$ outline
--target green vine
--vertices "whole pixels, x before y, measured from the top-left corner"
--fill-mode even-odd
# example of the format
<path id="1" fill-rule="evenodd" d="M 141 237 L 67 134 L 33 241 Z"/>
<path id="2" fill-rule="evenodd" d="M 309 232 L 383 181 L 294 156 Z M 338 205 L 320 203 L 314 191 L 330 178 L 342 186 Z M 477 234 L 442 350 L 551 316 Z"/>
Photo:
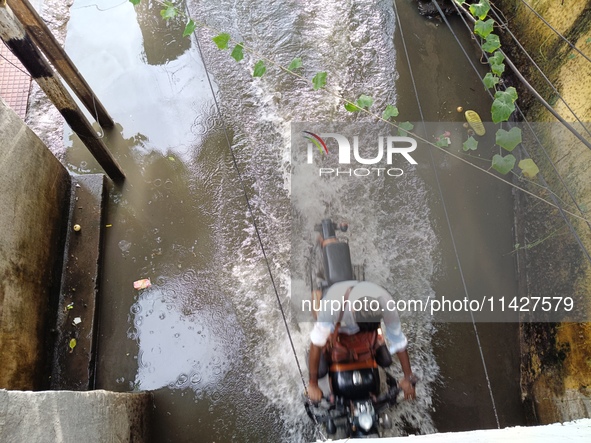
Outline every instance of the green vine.
<path id="1" fill-rule="evenodd" d="M 518 98 L 517 92 L 513 86 L 501 91 L 496 88 L 505 69 L 505 57 L 501 49 L 501 44 L 499 36 L 493 33 L 496 24 L 494 20 L 488 17 L 491 8 L 489 0 L 479 0 L 478 3 L 468 4 L 464 1 L 454 0 L 461 7 L 468 6 L 469 11 L 475 19 L 473 33 L 482 39 L 482 49 L 489 54 L 488 59 L 490 70 L 482 80 L 486 88 L 495 90 L 494 98 L 491 108 L 491 116 L 494 123 L 502 124 L 502 122 L 507 122 L 515 110 L 515 103 Z M 492 168 L 504 176 L 515 168 L 516 159 L 511 153 L 523 140 L 520 128 L 515 127 L 508 131 L 501 128 L 497 129 L 495 144 L 509 153 L 508 155 L 497 154 L 492 157 Z M 517 166 L 521 169 L 523 176 L 527 178 L 534 178 L 540 170 L 533 160 L 528 158 L 520 161 Z M 470 145 L 470 149 L 475 149 L 473 141 Z M 464 145 L 464 150 L 466 150 L 467 141 Z"/>
<path id="2" fill-rule="evenodd" d="M 493 33 L 496 22 L 488 16 L 491 7 L 489 0 L 480 0 L 476 3 L 469 4 L 460 0 L 453 0 L 462 7 L 466 6 L 475 19 L 473 33 L 482 39 L 481 47 L 488 55 L 490 70 L 482 80 L 486 88 L 495 90 L 494 98 L 491 108 L 492 121 L 497 124 L 507 122 L 515 110 L 515 103 L 518 97 L 517 92 L 512 86 L 503 91 L 496 88 L 505 69 L 505 57 L 501 49 L 500 37 Z M 516 159 L 511 153 L 522 141 L 521 130 L 515 127 L 508 131 L 501 128 L 497 130 L 495 144 L 510 154 L 494 154 L 490 167 L 504 176 L 515 168 Z M 244 59 L 244 43 L 233 43 L 230 34 L 223 32 L 211 38 L 219 50 L 230 50 L 230 56 L 238 63 Z M 197 28 L 196 22 L 181 11 L 170 1 L 161 1 L 162 9 L 160 13 L 163 19 L 167 20 L 179 16 L 185 17 L 187 22 L 182 36 L 190 36 Z M 363 111 L 376 116 L 371 110 L 375 100 L 370 96 L 362 94 L 353 102 L 342 98 L 345 110 L 352 113 Z M 532 159 L 523 159 L 516 165 L 521 169 L 523 176 L 530 179 L 535 177 L 540 170 Z M 319 90 L 327 87 L 327 72 L 322 71 L 317 73 L 309 80 L 314 90 Z M 283 71 L 303 77 L 296 72 L 303 69 L 302 57 L 297 57 L 292 60 L 287 68 L 280 66 Z M 395 105 L 387 104 L 381 115 L 382 120 L 397 123 L 392 119 L 400 115 Z M 260 59 L 253 65 L 252 77 L 263 77 L 267 71 L 266 59 Z M 462 145 L 464 152 L 475 151 L 479 142 L 471 135 Z M 415 127 L 409 121 L 397 124 L 399 135 L 405 135 Z M 436 139 L 435 146 L 446 149 L 450 144 L 449 136 L 443 135 Z M 128 0 L 134 5 L 138 5 L 141 0 Z"/>
<path id="3" fill-rule="evenodd" d="M 339 93 L 327 88 L 327 72 L 317 72 L 311 80 L 298 73 L 303 67 L 302 59 L 298 56 L 292 60 L 287 68 L 271 59 L 256 54 L 254 50 L 248 48 L 242 43 L 236 43 L 230 54 L 237 63 L 244 59 L 244 50 L 261 59 L 254 64 L 252 77 L 262 77 L 266 72 L 266 62 L 302 80 L 308 81 L 315 90 L 322 89 L 343 101 L 345 109 L 350 112 L 364 112 L 370 116 L 386 122 L 398 128 L 398 134 L 404 136 L 415 127 L 409 122 L 396 123 L 393 119 L 400 113 L 395 106 L 388 104 L 380 115 L 370 110 L 373 104 L 373 98 L 363 94 L 354 102 L 348 100 Z M 489 0 L 482 0 L 469 6 L 470 11 L 476 19 L 474 33 L 484 39 L 483 46 L 491 55 L 488 60 L 492 70 L 482 79 L 487 89 L 495 88 L 495 97 L 491 111 L 495 123 L 506 122 L 514 110 L 517 93 L 514 88 L 509 88 L 505 91 L 498 91 L 496 87 L 505 68 L 503 54 L 500 50 L 500 39 L 492 33 L 495 23 L 491 18 L 486 20 L 490 7 Z M 476 168 L 482 172 L 488 174 L 536 199 L 556 208 L 557 206 L 544 198 L 497 175 L 445 149 L 451 144 L 448 133 L 444 133 L 434 143 L 411 132 L 412 136 L 425 143 L 444 151 L 456 159 Z M 180 10 L 170 1 L 155 0 L 162 5 L 161 16 L 166 20 L 179 16 L 188 19 L 182 36 L 190 36 L 199 27 L 219 32 L 203 23 L 197 23 Z M 496 144 L 510 152 L 521 142 L 521 132 L 498 130 Z M 493 157 L 491 168 L 505 175 L 512 170 L 516 161 L 514 156 L 510 154 L 504 157 L 498 154 Z M 532 159 L 523 159 L 518 165 L 522 172 L 522 177 L 533 179 L 539 171 Z M 212 38 L 219 50 L 227 50 L 232 40 L 228 33 L 221 33 Z M 469 152 L 477 149 L 478 141 L 471 136 L 463 145 L 464 156 L 486 161 L 479 157 L 471 156 Z M 585 217 L 563 208 L 564 212 L 575 218 L 588 221 Z M 141 0 L 129 0 L 134 6 L 139 4 Z M 465 1 L 453 0 L 459 5 L 467 5 Z M 535 181 L 529 182 L 537 186 Z M 552 191 L 544 187 L 547 192 Z"/>

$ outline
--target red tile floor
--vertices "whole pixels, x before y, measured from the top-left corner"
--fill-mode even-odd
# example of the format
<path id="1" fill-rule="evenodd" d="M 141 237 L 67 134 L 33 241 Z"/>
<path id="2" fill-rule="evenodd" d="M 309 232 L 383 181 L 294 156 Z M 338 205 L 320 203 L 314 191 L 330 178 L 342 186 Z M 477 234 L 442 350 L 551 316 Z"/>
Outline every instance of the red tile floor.
<path id="1" fill-rule="evenodd" d="M 0 96 L 9 107 L 11 108 L 24 120 L 28 101 L 28 96 L 31 83 L 31 78 L 20 62 L 0 40 Z"/>

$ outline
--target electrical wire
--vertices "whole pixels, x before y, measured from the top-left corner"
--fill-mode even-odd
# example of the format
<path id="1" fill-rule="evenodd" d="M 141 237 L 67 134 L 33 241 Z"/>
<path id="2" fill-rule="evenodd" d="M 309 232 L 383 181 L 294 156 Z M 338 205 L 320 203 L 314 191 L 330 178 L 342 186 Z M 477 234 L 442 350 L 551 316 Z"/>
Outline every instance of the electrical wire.
<path id="1" fill-rule="evenodd" d="M 529 9 L 549 28 L 556 34 L 564 41 L 574 50 L 577 52 L 588 61 L 591 62 L 591 59 L 586 55 L 557 30 L 551 25 L 532 7 L 524 0 L 519 0 Z"/>
<path id="2" fill-rule="evenodd" d="M 587 133 L 591 136 L 591 132 L 581 120 L 578 116 L 565 100 L 551 81 L 545 74 L 538 64 L 535 61 L 510 29 L 507 22 L 504 22 L 494 8 L 491 8 L 491 10 L 497 19 L 500 24 L 502 29 L 508 32 L 517 45 L 526 56 L 532 64 L 542 76 L 547 83 L 552 89 L 556 95 L 564 104 L 580 125 L 584 128 Z"/>
<path id="3" fill-rule="evenodd" d="M 277 301 L 282 318 L 301 380 L 304 390 L 307 395 L 307 387 L 301 366 L 290 330 L 286 315 L 279 294 L 263 241 L 260 232 L 248 194 L 230 139 L 225 121 L 222 114 L 220 106 L 215 93 L 209 72 L 207 68 L 204 55 L 199 42 L 199 38 L 195 29 L 193 33 L 196 43 L 204 68 L 217 113 L 222 124 L 226 141 L 231 155 L 233 165 L 237 173 L 239 182 L 244 195 L 247 208 L 263 257 Z M 318 420 L 313 416 L 318 432 L 325 441 L 327 439 L 320 430 Z"/>
<path id="4" fill-rule="evenodd" d="M 591 262 L 591 255 L 583 243 L 571 222 L 566 216 L 565 212 L 572 214 L 564 209 L 560 204 L 555 195 L 551 190 L 540 172 L 540 180 L 545 188 L 550 192 L 550 196 L 554 203 L 554 205 L 559 211 L 564 220 L 587 259 Z M 525 115 L 517 104 L 516 108 L 527 125 L 537 142 L 548 158 L 563 185 L 581 214 L 584 214 L 581 207 L 576 201 L 574 197 L 564 182 L 556 167 L 550 158 L 534 130 L 531 126 Z M 469 63 L 480 78 L 478 70 L 464 49 L 436 0 L 431 0 L 436 6 L 442 18 L 452 33 L 456 41 L 460 46 Z M 458 8 L 454 1 L 452 2 L 470 33 L 473 33 L 466 21 L 463 12 L 468 16 L 467 12 L 462 8 Z M 488 56 L 484 50 L 479 46 L 483 54 L 488 60 Z M 528 157 L 529 155 L 523 143 L 522 148 Z M 591 229 L 588 219 L 583 218 L 590 229 Z M 493 98 L 493 95 L 487 87 L 488 94 Z M 506 62 L 511 62 L 507 57 Z"/>
<path id="5" fill-rule="evenodd" d="M 556 207 L 556 205 L 540 196 L 505 179 L 495 174 L 487 169 L 482 168 L 463 157 L 455 154 L 416 134 L 411 131 L 406 131 L 418 140 L 468 165 L 492 177 L 497 180 L 502 182 L 513 188 L 522 192 L 552 207 Z M 267 56 L 261 54 L 244 44 L 244 42 L 237 43 L 242 46 L 243 50 L 266 62 L 299 79 L 312 86 L 313 84 L 312 80 L 298 73 L 283 66 L 279 63 Z M 363 113 L 396 128 L 400 129 L 396 123 L 386 119 L 379 115 L 365 108 L 361 108 L 358 112 Z M 342 94 L 325 86 L 321 90 L 344 102 L 343 103 L 356 106 L 355 103 L 343 97 Z M 219 30 L 202 22 L 194 22 L 195 25 L 208 30 L 215 34 L 220 34 Z M 569 211 L 563 208 L 565 213 L 583 221 L 590 222 L 585 217 Z M 185 15 L 187 19 L 191 19 L 187 11 Z M 164 1 L 156 0 L 160 4 L 164 5 Z M 551 189 L 545 189 L 551 193 Z"/>
<path id="6" fill-rule="evenodd" d="M 14 64 L 14 63 L 4 56 L 5 55 L 0 54 L 0 58 L 4 59 L 5 61 L 11 65 L 16 69 L 22 73 L 26 75 L 30 78 L 31 78 L 31 75 L 27 72 L 23 70 L 18 66 Z"/>
<path id="7" fill-rule="evenodd" d="M 471 301 L 468 291 L 453 231 L 448 211 L 440 181 L 432 150 L 429 150 L 430 159 L 445 217 L 453 248 L 465 295 Z M 398 24 L 412 84 L 420 115 L 423 128 L 426 134 L 426 128 L 425 121 L 416 83 L 413 72 L 408 50 L 405 40 L 401 22 L 397 7 L 396 0 L 393 1 L 396 19 Z M 497 411 L 496 404 L 486 363 L 483 350 L 475 320 L 472 312 L 470 309 L 470 315 L 483 367 L 493 411 L 497 426 L 500 430 L 500 423 Z"/>

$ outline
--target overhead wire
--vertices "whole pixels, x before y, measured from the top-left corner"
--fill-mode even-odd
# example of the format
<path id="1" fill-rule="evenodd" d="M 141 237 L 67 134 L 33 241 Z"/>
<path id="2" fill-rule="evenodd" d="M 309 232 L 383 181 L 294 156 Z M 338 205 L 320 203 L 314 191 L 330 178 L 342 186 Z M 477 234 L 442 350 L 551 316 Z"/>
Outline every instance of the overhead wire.
<path id="1" fill-rule="evenodd" d="M 505 60 L 515 75 L 530 92 L 553 116 L 588 148 L 591 149 L 591 142 L 587 140 L 574 128 L 557 112 L 554 109 L 536 90 L 521 73 L 513 63 L 506 55 L 502 49 L 497 50 L 504 56 Z M 456 2 L 452 1 L 453 5 L 460 15 L 465 24 L 469 28 L 462 13 L 460 13 L 460 9 Z M 488 58 L 486 52 L 481 48 L 484 55 Z M 468 16 L 470 18 L 475 22 L 475 18 Z"/>
<path id="2" fill-rule="evenodd" d="M 553 83 L 546 75 L 541 68 L 535 61 L 529 53 L 523 46 L 509 27 L 507 22 L 504 22 L 495 9 L 491 8 L 492 12 L 495 16 L 502 29 L 507 32 L 515 42 L 519 48 L 525 55 L 532 64 L 541 75 L 557 96 L 557 98 L 561 100 L 569 111 L 590 136 L 591 136 L 591 132 L 575 112 L 565 100 Z"/>
<path id="3" fill-rule="evenodd" d="M 0 58 L 4 59 L 6 62 L 22 73 L 26 75 L 30 78 L 32 78 L 31 77 L 30 73 L 27 72 L 22 69 L 7 58 L 2 54 L 0 54 Z"/>
<path id="4" fill-rule="evenodd" d="M 440 181 L 432 150 L 429 150 L 430 159 L 436 182 L 453 249 L 464 292 L 468 300 L 471 300 L 464 275 L 460 258 L 447 207 Z M 425 120 L 411 63 L 397 6 L 396 0 L 393 1 L 396 19 L 400 30 L 400 34 L 414 92 L 422 122 L 423 129 L 426 134 L 426 127 Z M 480 355 L 495 420 L 498 428 L 500 429 L 500 423 L 495 400 L 484 354 L 474 316 L 470 309 L 470 315 Z"/>
<path id="5" fill-rule="evenodd" d="M 584 58 L 591 63 L 591 59 L 586 55 L 578 48 L 563 35 L 557 30 L 546 20 L 531 6 L 524 0 L 519 0 L 530 10 L 549 28 L 559 37 L 568 44 L 571 48 L 577 52 Z"/>
<path id="6" fill-rule="evenodd" d="M 443 148 L 411 131 L 405 131 L 418 140 L 480 171 L 506 184 L 511 187 L 520 191 L 552 207 L 556 207 L 556 205 L 540 196 L 501 177 L 488 170 L 481 167 L 469 161 L 465 158 Z M 298 73 L 283 66 L 271 58 L 261 54 L 244 44 L 244 42 L 240 42 L 239 45 L 246 51 L 258 58 L 299 79 L 312 86 L 314 81 Z M 400 129 L 399 125 L 365 108 L 361 108 L 359 112 L 370 116 L 389 125 Z M 325 87 L 320 90 L 327 93 L 349 105 L 356 106 L 356 103 L 344 98 L 341 93 L 333 90 L 328 87 Z M 212 32 L 219 34 L 219 30 L 202 22 L 195 22 L 195 25 Z M 585 217 L 574 213 L 563 208 L 565 213 L 573 217 L 583 221 L 590 222 Z M 160 4 L 165 5 L 161 0 L 155 0 Z M 185 17 L 190 19 L 188 12 Z M 548 192 L 552 192 L 549 188 Z"/>
<path id="7" fill-rule="evenodd" d="M 496 10 L 496 8 L 491 8 L 491 10 L 497 19 L 501 24 L 501 28 L 509 34 L 533 65 L 546 81 L 578 122 L 586 131 L 591 136 L 591 132 L 572 109 L 562 96 L 554 85 L 539 66 L 510 29 L 507 20 L 504 21 Z M 516 106 L 523 120 L 529 128 L 531 133 L 535 138 L 538 145 L 539 145 L 548 161 L 555 172 L 559 180 L 573 202 L 581 214 L 584 215 L 584 212 L 576 200 L 548 153 L 543 144 L 538 137 L 520 108 Z M 586 221 L 587 225 L 591 231 L 591 223 Z M 461 13 L 456 6 L 456 10 L 461 14 Z"/>
<path id="8" fill-rule="evenodd" d="M 591 255 L 583 243 L 571 222 L 566 216 L 566 213 L 572 214 L 564 209 L 553 192 L 550 192 L 550 197 L 553 201 L 555 206 L 559 211 L 564 220 L 567 224 L 576 241 L 587 259 L 591 262 Z M 535 132 L 520 107 L 516 103 L 516 108 L 536 140 L 548 158 L 554 169 L 580 213 L 585 214 L 564 182 L 556 167 L 553 163 Z M 450 30 L 456 41 L 462 48 L 464 54 L 475 72 L 480 77 L 478 70 L 464 49 L 445 15 L 435 0 L 431 1 L 436 7 L 442 18 Z M 473 33 L 466 21 L 464 15 L 454 1 L 452 2 L 465 25 L 470 33 Z M 540 180 L 545 188 L 550 191 L 550 189 L 542 174 L 540 173 Z M 522 143 L 521 147 L 529 157 L 526 147 Z M 591 225 L 587 219 L 583 218 L 587 225 L 591 230 Z M 486 52 L 479 46 L 484 56 L 488 59 Z M 488 94 L 493 98 L 493 96 L 489 89 L 487 89 Z M 507 57 L 506 62 L 511 62 Z"/>
<path id="9" fill-rule="evenodd" d="M 233 166 L 236 171 L 246 204 L 248 213 L 259 245 L 263 256 L 263 258 L 279 308 L 296 364 L 304 390 L 307 394 L 307 387 L 301 366 L 290 330 L 286 314 L 280 299 L 279 293 L 271 267 L 261 235 L 244 181 L 229 135 L 227 127 L 218 101 L 216 95 L 210 75 L 206 65 L 205 59 L 196 30 L 193 33 L 202 62 L 217 113 L 220 119 L 223 129 L 227 145 L 231 155 Z M 313 416 L 317 429 L 321 437 L 326 440 L 319 427 L 319 423 Z M 188 15 L 188 7 L 185 5 L 186 10 Z"/>
<path id="10" fill-rule="evenodd" d="M 275 294 L 278 301 L 284 324 L 285 324 L 288 336 L 296 361 L 304 389 L 306 389 L 306 385 L 301 368 L 290 332 L 285 313 L 283 309 L 279 295 L 260 233 L 255 219 L 254 214 L 238 164 L 237 160 L 233 151 L 227 129 L 222 118 L 226 138 L 231 154 L 233 163 L 238 175 L 243 191 L 247 206 L 263 256 L 265 262 L 267 267 Z M 455 252 L 462 278 L 462 282 L 467 296 L 468 296 L 465 280 L 462 272 L 458 254 L 447 210 L 436 170 L 435 171 L 438 185 L 443 205 Z M 474 318 L 472 318 L 476 336 L 486 376 L 497 425 L 499 428 L 500 425 L 492 391 L 484 357 Z M 222 117 L 221 111 L 211 81 L 207 67 L 205 70 L 218 114 Z M 500 179 L 513 187 L 521 190 L 549 204 L 546 200 L 503 179 Z M 566 216 L 565 212 L 578 218 L 581 218 L 588 223 L 584 216 L 580 217 L 562 209 L 560 205 L 555 203 L 553 206 L 557 206 L 566 221 Z M 413 85 L 420 110 L 422 121 L 424 126 L 424 118 L 420 104 L 415 82 L 413 77 Z M 194 31 L 197 45 L 205 67 L 205 61 L 196 31 Z M 310 83 L 310 80 L 290 70 L 280 66 L 280 68 Z M 412 78 L 412 70 L 408 56 L 408 52 L 405 45 L 405 50 Z M 475 167 L 478 167 L 458 156 L 451 154 L 455 157 Z M 355 104 L 343 98 L 340 94 L 335 94 L 341 99 L 348 103 Z M 422 140 L 438 148 L 444 152 L 449 153 L 424 139 Z M 386 121 L 378 116 L 369 112 L 362 110 L 379 119 Z M 462 50 L 469 60 L 469 57 L 460 43 Z M 277 64 L 266 57 L 262 57 L 273 64 Z M 432 165 L 434 165 L 432 154 L 430 150 Z M 445 21 L 444 13 L 438 8 Z M 402 36 L 402 27 L 398 19 L 400 27 Z M 500 178 L 495 175 L 491 174 L 494 178 Z M 484 171 L 490 173 L 489 171 L 479 168 Z M 544 184 L 548 190 L 547 184 Z M 578 209 L 581 210 L 579 206 L 577 204 Z M 395 8 L 397 4 L 394 2 Z M 450 26 L 446 19 L 446 23 Z M 396 10 L 397 19 L 398 14 Z"/>

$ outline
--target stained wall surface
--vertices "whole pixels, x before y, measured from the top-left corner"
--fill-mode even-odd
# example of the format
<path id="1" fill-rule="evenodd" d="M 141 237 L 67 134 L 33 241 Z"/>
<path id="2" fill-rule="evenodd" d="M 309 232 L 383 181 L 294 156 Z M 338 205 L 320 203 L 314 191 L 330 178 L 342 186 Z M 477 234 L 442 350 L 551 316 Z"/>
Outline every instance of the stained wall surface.
<path id="1" fill-rule="evenodd" d="M 48 361 L 51 314 L 51 300 L 57 298 L 63 253 L 63 236 L 69 205 L 70 177 L 67 171 L 38 138 L 4 102 L 0 99 L 0 225 L 2 229 L 0 236 L 0 388 L 15 389 L 41 389 L 46 381 L 43 376 Z"/>

